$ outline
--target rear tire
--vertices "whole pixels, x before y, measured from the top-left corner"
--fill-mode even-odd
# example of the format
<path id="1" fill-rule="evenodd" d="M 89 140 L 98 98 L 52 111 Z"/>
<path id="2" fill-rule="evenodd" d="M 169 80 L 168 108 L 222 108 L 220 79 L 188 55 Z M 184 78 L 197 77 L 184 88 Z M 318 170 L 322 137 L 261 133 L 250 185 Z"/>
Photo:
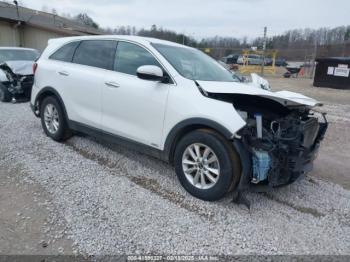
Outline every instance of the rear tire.
<path id="1" fill-rule="evenodd" d="M 67 140 L 71 135 L 63 109 L 59 101 L 54 96 L 51 96 L 44 98 L 41 104 L 40 113 L 41 120 L 42 126 L 46 135 L 52 138 L 53 140 L 61 142 Z"/>
<path id="2" fill-rule="evenodd" d="M 10 102 L 12 98 L 11 94 L 8 90 L 6 86 L 1 83 L 0 84 L 0 101 L 3 102 Z"/>
<path id="3" fill-rule="evenodd" d="M 214 131 L 207 129 L 200 129 L 191 132 L 186 135 L 180 140 L 175 149 L 174 160 L 175 170 L 179 180 L 183 187 L 192 195 L 200 199 L 207 201 L 215 201 L 221 199 L 228 192 L 235 188 L 239 180 L 241 173 L 241 169 L 240 158 L 230 142 L 222 136 Z M 216 157 L 217 161 L 214 161 Z"/>

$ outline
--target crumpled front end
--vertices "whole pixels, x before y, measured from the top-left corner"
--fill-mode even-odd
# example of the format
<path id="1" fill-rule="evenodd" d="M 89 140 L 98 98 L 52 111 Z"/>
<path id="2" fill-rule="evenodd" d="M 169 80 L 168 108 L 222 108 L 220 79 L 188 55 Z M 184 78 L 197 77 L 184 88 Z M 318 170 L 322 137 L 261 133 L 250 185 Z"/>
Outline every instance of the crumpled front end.
<path id="1" fill-rule="evenodd" d="M 236 147 L 240 153 L 242 159 L 242 163 L 245 167 L 238 190 L 246 189 L 248 188 L 257 191 L 265 191 L 271 188 L 286 185 L 291 183 L 312 170 L 313 166 L 313 162 L 317 155 L 318 149 L 327 129 L 328 125 L 324 113 L 317 116 L 314 112 L 304 109 L 304 113 L 296 110 L 278 119 L 264 119 L 262 114 L 257 113 L 251 118 L 247 118 L 247 126 L 242 129 L 237 135 L 235 143 Z"/>
<path id="2" fill-rule="evenodd" d="M 18 100 L 22 99 L 26 100 L 30 99 L 31 92 L 34 81 L 34 76 L 32 73 L 27 75 L 20 74 L 21 72 L 24 73 L 24 71 L 19 71 L 12 67 L 7 63 L 3 63 L 1 64 L 0 65 L 0 70 L 2 71 L 6 78 L 2 80 L 2 84 L 6 87 L 8 91 L 11 95 L 13 99 Z"/>
<path id="3" fill-rule="evenodd" d="M 241 178 L 236 191 L 252 190 L 259 191 L 265 191 L 275 187 L 286 185 L 291 183 L 312 170 L 313 166 L 313 162 L 317 155 L 319 146 L 326 132 L 328 125 L 325 114 L 317 113 L 313 108 L 322 104 L 314 100 L 299 94 L 284 91 L 275 93 L 262 93 L 258 95 L 249 93 L 208 93 L 208 97 L 226 102 L 231 103 L 237 112 L 246 123 L 244 127 L 236 133 L 233 141 L 235 149 L 237 150 L 241 158 L 242 170 Z"/>

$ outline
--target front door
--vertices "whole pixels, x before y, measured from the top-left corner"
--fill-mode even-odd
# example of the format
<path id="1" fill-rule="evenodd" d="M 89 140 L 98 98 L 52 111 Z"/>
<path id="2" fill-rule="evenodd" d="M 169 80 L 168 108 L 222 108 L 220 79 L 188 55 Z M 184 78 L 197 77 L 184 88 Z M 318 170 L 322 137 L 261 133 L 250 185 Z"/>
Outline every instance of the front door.
<path id="1" fill-rule="evenodd" d="M 115 58 L 114 67 L 115 72 L 109 72 L 106 76 L 107 80 L 103 89 L 102 96 L 102 128 L 106 131 L 156 148 L 160 147 L 163 125 L 168 93 L 171 84 L 166 84 L 154 81 L 144 80 L 140 79 L 136 75 L 137 68 L 143 65 L 154 65 L 161 66 L 151 53 L 142 47 L 133 43 L 120 41 L 118 44 Z"/>

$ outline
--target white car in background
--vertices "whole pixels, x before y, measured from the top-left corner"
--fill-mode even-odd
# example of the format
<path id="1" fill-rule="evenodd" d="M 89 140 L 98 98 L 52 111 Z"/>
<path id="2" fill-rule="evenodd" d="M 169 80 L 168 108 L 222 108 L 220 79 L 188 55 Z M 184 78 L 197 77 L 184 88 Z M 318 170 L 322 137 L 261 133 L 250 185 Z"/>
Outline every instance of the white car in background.
<path id="1" fill-rule="evenodd" d="M 51 40 L 35 66 L 35 78 L 31 99 L 31 106 L 35 115 L 41 118 L 42 126 L 47 136 L 57 141 L 62 141 L 70 137 L 73 130 L 99 137 L 112 142 L 128 146 L 173 164 L 180 182 L 189 193 L 201 199 L 211 201 L 220 199 L 228 192 L 234 190 L 237 202 L 244 190 L 264 190 L 291 183 L 300 176 L 310 171 L 320 143 L 327 129 L 327 122 L 321 122 L 313 114 L 312 108 L 320 104 L 315 100 L 299 94 L 285 91 L 273 92 L 234 81 L 232 74 L 211 58 L 199 50 L 163 40 L 131 36 L 114 36 L 84 36 L 64 38 Z"/>
<path id="2" fill-rule="evenodd" d="M 7 102 L 19 100 L 19 99 L 28 101 L 30 99 L 32 84 L 33 86 L 33 65 L 35 61 L 40 55 L 39 51 L 34 49 L 29 48 L 15 47 L 0 47 L 0 102 Z"/>

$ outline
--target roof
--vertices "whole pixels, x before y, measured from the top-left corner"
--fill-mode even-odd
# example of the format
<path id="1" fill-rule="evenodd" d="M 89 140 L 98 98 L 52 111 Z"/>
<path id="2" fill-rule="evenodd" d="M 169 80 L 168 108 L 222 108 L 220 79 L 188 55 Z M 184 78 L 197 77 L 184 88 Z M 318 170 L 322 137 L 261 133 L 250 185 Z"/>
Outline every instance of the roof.
<path id="1" fill-rule="evenodd" d="M 346 63 L 350 63 L 350 57 L 327 57 L 323 58 L 317 58 L 316 61 L 319 62 L 335 62 Z"/>
<path id="2" fill-rule="evenodd" d="M 49 43 L 52 42 L 58 43 L 60 42 L 65 43 L 70 41 L 79 40 L 83 40 L 104 39 L 110 39 L 123 40 L 127 40 L 137 42 L 141 44 L 148 44 L 152 43 L 157 44 L 161 44 L 174 46 L 186 48 L 192 48 L 190 47 L 173 42 L 159 39 L 155 38 L 146 37 L 129 35 L 108 35 L 88 36 L 84 35 L 86 36 L 80 36 L 66 37 L 51 39 L 50 38 Z"/>
<path id="3" fill-rule="evenodd" d="M 25 24 L 44 29 L 49 31 L 53 31 L 69 35 L 86 35 L 84 34 L 97 35 L 102 34 L 102 31 L 96 29 L 79 23 L 63 17 L 49 13 L 44 12 L 31 9 L 19 6 L 18 9 L 18 15 L 16 6 L 12 4 L 0 1 L 0 19 L 14 21 L 12 22 L 20 21 Z"/>

